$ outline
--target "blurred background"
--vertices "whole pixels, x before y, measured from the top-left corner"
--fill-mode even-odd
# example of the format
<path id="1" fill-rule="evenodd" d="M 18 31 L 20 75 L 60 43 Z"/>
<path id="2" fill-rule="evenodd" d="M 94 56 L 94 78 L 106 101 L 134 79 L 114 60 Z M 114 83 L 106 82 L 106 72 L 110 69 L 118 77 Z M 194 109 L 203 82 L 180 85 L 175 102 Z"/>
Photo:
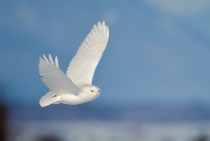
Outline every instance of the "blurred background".
<path id="1" fill-rule="evenodd" d="M 112 141 L 116 140 L 125 141 L 129 140 L 136 141 L 210 141 L 210 136 L 210 22 L 210 0 L 136 0 L 131 1 L 121 0 L 80 1 L 62 0 L 46 1 L 2 0 L 0 4 L 0 141 L 7 141 L 94 141 Z M 102 92 L 99 98 L 87 103 L 75 106 L 65 105 L 53 105 L 43 108 L 39 107 L 39 99 L 48 92 L 48 88 L 43 84 L 38 73 L 38 66 L 39 58 L 42 54 L 58 56 L 60 67 L 65 73 L 69 63 L 83 40 L 92 28 L 99 21 L 105 21 L 109 27 L 110 35 L 108 45 L 94 75 L 93 84 L 101 88 Z"/>

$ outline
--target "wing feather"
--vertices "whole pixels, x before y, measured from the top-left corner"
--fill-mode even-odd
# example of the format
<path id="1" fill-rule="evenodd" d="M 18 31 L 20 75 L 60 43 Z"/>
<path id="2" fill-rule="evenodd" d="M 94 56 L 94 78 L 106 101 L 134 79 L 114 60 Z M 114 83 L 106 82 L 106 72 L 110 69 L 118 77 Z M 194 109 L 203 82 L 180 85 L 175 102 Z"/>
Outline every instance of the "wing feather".
<path id="1" fill-rule="evenodd" d="M 45 84 L 50 90 L 58 95 L 60 95 L 68 93 L 78 94 L 80 90 L 63 72 L 59 69 L 58 65 L 58 61 L 59 60 L 55 59 L 56 64 L 54 64 L 54 62 L 52 59 L 51 55 L 49 55 L 49 61 L 45 55 L 43 55 L 43 58 L 40 58 L 39 63 L 39 73 L 42 77 L 42 80 Z"/>
<path id="2" fill-rule="evenodd" d="M 55 59 L 55 63 L 56 67 L 58 67 L 59 69 L 58 59 L 56 55 Z"/>
<path id="3" fill-rule="evenodd" d="M 49 60 L 51 63 L 51 64 L 55 65 L 51 55 L 49 53 Z"/>
<path id="4" fill-rule="evenodd" d="M 75 84 L 78 86 L 85 85 L 83 84 L 87 84 L 91 85 L 92 83 L 93 76 L 96 68 L 105 49 L 107 45 L 109 36 L 109 30 L 108 26 L 105 25 L 105 22 L 98 22 L 97 25 L 94 25 L 93 28 L 84 40 L 80 47 L 79 48 L 76 55 L 73 58 L 70 63 L 66 74 L 73 82 Z"/>

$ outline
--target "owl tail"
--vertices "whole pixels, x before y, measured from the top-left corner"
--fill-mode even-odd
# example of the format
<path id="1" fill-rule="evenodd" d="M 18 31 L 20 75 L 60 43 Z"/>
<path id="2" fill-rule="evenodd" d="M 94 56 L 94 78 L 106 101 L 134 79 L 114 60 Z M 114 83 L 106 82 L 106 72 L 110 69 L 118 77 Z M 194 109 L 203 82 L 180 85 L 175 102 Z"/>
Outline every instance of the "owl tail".
<path id="1" fill-rule="evenodd" d="M 53 104 L 59 104 L 60 102 L 60 96 L 56 97 L 55 95 L 57 94 L 51 91 L 49 92 L 40 99 L 39 103 L 41 107 L 43 107 Z"/>

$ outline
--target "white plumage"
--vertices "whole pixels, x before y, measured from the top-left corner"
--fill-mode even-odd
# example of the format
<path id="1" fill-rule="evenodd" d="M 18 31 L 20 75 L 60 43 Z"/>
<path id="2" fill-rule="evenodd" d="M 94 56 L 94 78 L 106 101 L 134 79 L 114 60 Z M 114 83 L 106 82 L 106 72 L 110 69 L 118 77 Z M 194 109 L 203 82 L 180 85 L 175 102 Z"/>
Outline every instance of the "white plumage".
<path id="1" fill-rule="evenodd" d="M 73 105 L 84 103 L 94 99 L 98 97 L 100 93 L 100 89 L 97 87 L 92 85 L 92 81 L 95 70 L 106 47 L 108 42 L 109 35 L 109 31 L 108 26 L 105 25 L 105 22 L 98 22 L 98 24 L 93 26 L 93 28 L 84 40 L 78 50 L 76 55 L 74 56 L 69 65 L 66 75 L 60 70 L 57 55 L 55 58 L 55 62 L 52 58 L 50 53 L 48 59 L 44 54 L 42 59 L 40 56 L 39 65 L 39 73 L 42 77 L 42 80 L 45 84 L 50 90 L 49 92 L 40 99 L 40 105 L 43 107 L 47 106 L 51 104 L 56 104 L 61 103 Z"/>

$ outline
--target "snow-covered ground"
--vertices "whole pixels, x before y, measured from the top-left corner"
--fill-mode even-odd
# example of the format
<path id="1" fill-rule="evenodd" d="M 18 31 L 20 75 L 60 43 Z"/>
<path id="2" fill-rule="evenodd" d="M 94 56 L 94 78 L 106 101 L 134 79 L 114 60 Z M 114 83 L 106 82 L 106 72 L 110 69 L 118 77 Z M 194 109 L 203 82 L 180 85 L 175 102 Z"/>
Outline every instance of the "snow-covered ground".
<path id="1" fill-rule="evenodd" d="M 60 121 L 51 120 L 53 121 L 11 121 L 8 128 L 9 134 L 9 141 L 197 141 L 203 137 L 204 141 L 206 139 L 208 140 L 210 136 L 210 122 L 163 122 L 147 122 L 139 121 L 141 122 L 133 121 L 128 121 L 124 120 L 120 121 L 115 120 L 111 121 L 82 120 Z"/>

